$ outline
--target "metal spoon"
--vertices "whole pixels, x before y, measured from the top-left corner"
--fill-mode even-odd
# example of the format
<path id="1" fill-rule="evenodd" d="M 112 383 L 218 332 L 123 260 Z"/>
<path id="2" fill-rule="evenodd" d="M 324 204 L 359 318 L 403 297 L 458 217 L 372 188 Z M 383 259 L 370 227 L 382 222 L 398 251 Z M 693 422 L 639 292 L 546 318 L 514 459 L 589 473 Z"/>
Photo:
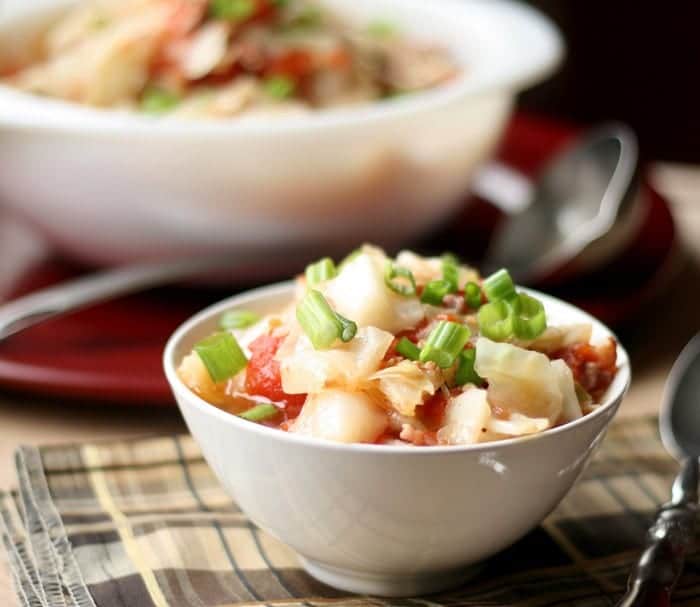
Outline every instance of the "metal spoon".
<path id="1" fill-rule="evenodd" d="M 535 184 L 503 165 L 493 165 L 476 179 L 473 187 L 509 212 L 520 208 L 507 222 L 488 254 L 485 268 L 508 267 L 519 282 L 525 282 L 582 252 L 600 246 L 604 235 L 615 225 L 615 233 L 619 235 L 625 219 L 633 215 L 637 160 L 636 138 L 625 126 L 611 125 L 583 139 L 554 160 Z M 235 275 L 235 270 L 260 260 L 238 254 L 141 264 L 101 272 L 38 291 L 0 306 L 0 340 L 49 318 L 121 296 L 200 275 L 212 270 L 225 269 Z M 263 261 L 269 265 L 308 261 L 309 252 L 295 251 L 273 251 Z M 579 225 L 573 234 L 564 234 L 571 221 Z M 551 242 L 547 237 L 555 233 L 564 235 Z"/>
<path id="2" fill-rule="evenodd" d="M 698 459 L 700 455 L 700 335 L 697 335 L 684 349 L 674 365 L 667 382 L 659 420 L 660 432 L 665 447 L 681 464 L 681 469 L 673 484 L 671 500 L 660 508 L 646 538 L 646 546 L 628 581 L 628 590 L 616 607 L 653 607 L 670 604 L 671 593 L 682 572 L 685 554 L 694 541 L 696 519 L 698 508 Z"/>
<path id="3" fill-rule="evenodd" d="M 499 203 L 499 191 L 511 194 L 504 209 L 509 212 L 516 205 L 522 208 L 507 215 L 492 238 L 483 267 L 488 272 L 506 266 L 515 279 L 522 284 L 540 282 L 555 275 L 560 279 L 609 259 L 625 245 L 642 219 L 643 205 L 639 205 L 638 146 L 634 133 L 623 124 L 609 124 L 590 133 L 556 156 L 543 170 L 529 193 L 520 180 L 509 179 L 507 173 L 486 172 L 486 195 L 495 190 L 489 198 L 503 209 L 504 205 Z M 529 204 L 513 203 L 518 196 L 529 196 Z M 499 177 L 505 183 L 499 187 L 494 181 Z M 484 183 L 476 182 L 480 191 L 484 191 Z"/>

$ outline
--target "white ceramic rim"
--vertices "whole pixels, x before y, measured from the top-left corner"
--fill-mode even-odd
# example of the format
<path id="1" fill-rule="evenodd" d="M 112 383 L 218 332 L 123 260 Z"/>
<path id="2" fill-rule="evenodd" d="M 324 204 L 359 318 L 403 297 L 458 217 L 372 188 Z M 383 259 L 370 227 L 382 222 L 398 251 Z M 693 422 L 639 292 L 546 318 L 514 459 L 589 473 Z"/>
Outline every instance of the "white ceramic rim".
<path id="1" fill-rule="evenodd" d="M 561 35 L 552 22 L 537 10 L 515 0 L 428 0 L 433 3 L 440 3 L 446 11 L 468 11 L 469 4 L 509 13 L 523 31 L 530 27 L 530 37 L 537 37 L 539 49 L 517 48 L 515 41 L 509 57 L 520 56 L 530 49 L 529 62 L 524 69 L 522 65 L 496 76 L 476 81 L 467 74 L 444 86 L 423 92 L 419 92 L 386 104 L 372 103 L 357 108 L 331 109 L 299 116 L 281 116 L 271 120 L 210 120 L 204 121 L 158 120 L 135 113 L 96 109 L 55 99 L 41 97 L 0 84 L 0 101 L 7 103 L 5 108 L 0 103 L 0 123 L 29 128 L 49 127 L 53 129 L 98 132 L 118 130 L 123 133 L 125 129 L 138 133 L 165 135 L 191 135 L 224 136 L 235 134 L 279 136 L 284 133 L 313 131 L 330 128 L 351 128 L 359 123 L 376 122 L 405 116 L 425 110 L 436 110 L 467 97 L 479 96 L 499 90 L 515 92 L 543 79 L 554 72 L 564 57 L 564 44 Z"/>
<path id="2" fill-rule="evenodd" d="M 472 445 L 434 446 L 414 449 L 401 446 L 360 443 L 341 443 L 295 434 L 253 423 L 226 412 L 209 403 L 194 393 L 182 382 L 177 374 L 174 359 L 175 351 L 182 340 L 200 324 L 233 307 L 243 307 L 261 297 L 272 297 L 293 293 L 294 281 L 285 281 L 241 293 L 209 306 L 186 321 L 174 332 L 167 342 L 163 356 L 163 363 L 166 377 L 174 393 L 184 393 L 192 404 L 202 412 L 244 430 L 285 442 L 289 441 L 315 448 L 355 452 L 397 454 L 426 456 L 462 452 L 487 452 L 506 447 L 544 439 L 548 436 L 569 432 L 606 414 L 608 410 L 619 405 L 629 388 L 631 377 L 629 356 L 612 331 L 589 314 L 566 302 L 531 289 L 523 290 L 546 301 L 554 302 L 572 310 L 617 340 L 618 369 L 617 390 L 606 395 L 606 399 L 598 408 L 577 420 L 531 435 Z"/>

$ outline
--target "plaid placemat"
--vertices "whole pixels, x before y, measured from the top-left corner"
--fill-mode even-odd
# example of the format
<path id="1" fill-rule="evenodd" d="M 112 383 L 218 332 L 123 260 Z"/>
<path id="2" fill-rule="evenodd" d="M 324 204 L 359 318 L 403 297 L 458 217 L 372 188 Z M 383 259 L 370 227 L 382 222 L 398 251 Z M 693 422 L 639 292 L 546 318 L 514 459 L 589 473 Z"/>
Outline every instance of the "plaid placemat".
<path id="1" fill-rule="evenodd" d="M 631 564 L 637 556 L 655 508 L 667 499 L 677 466 L 664 451 L 658 439 L 655 419 L 616 422 L 582 480 L 542 525 L 511 548 L 490 559 L 479 575 L 459 590 L 423 598 L 386 600 L 348 595 L 318 583 L 303 572 L 291 550 L 251 524 L 218 484 L 191 437 L 175 436 L 123 442 L 20 449 L 16 455 L 18 490 L 0 495 L 2 537 L 22 607 L 197 607 L 254 605 L 308 607 L 335 605 L 362 606 L 412 605 L 516 606 L 549 607 L 568 605 L 592 607 L 613 605 L 623 590 Z M 674 605 L 700 605 L 700 551 L 693 552 L 675 594 Z"/>

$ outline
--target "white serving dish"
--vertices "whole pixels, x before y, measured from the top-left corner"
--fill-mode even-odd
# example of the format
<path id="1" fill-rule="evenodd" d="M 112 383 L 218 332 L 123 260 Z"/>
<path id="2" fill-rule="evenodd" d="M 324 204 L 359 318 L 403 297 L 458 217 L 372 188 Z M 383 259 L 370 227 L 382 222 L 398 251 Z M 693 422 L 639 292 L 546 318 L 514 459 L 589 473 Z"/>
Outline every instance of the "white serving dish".
<path id="1" fill-rule="evenodd" d="M 466 67 L 463 76 L 445 87 L 386 103 L 272 119 L 185 122 L 96 109 L 35 96 L 0 85 L 0 202 L 28 218 L 64 251 L 89 262 L 105 263 L 224 250 L 264 253 L 272 247 L 303 245 L 332 253 L 346 250 L 363 240 L 394 247 L 430 229 L 450 215 L 466 191 L 474 170 L 490 155 L 510 114 L 515 93 L 549 75 L 563 56 L 560 36 L 548 20 L 521 3 L 499 0 L 321 0 L 331 8 L 363 22 L 382 17 L 395 22 L 410 36 L 443 42 Z M 9 3 L 0 14 L 0 67 L 22 51 L 21 41 L 34 36 L 48 15 L 76 0 L 40 0 Z"/>
<path id="2" fill-rule="evenodd" d="M 424 594 L 448 588 L 464 581 L 481 561 L 515 542 L 541 522 L 570 489 L 601 440 L 630 383 L 630 366 L 625 350 L 618 346 L 619 370 L 599 409 L 575 421 L 530 437 L 463 447 L 412 447 L 333 443 L 304 437 L 250 423 L 210 405 L 191 392 L 177 377 L 176 367 L 195 342 L 216 330 L 218 317 L 225 310 L 238 307 L 265 313 L 280 309 L 292 296 L 292 283 L 283 283 L 232 297 L 201 312 L 181 326 L 168 341 L 164 356 L 165 373 L 189 428 L 219 479 L 252 521 L 296 550 L 306 571 L 325 583 L 353 592 L 392 596 Z M 538 292 L 552 324 L 592 322 L 594 342 L 612 334 L 606 327 L 579 309 Z"/>

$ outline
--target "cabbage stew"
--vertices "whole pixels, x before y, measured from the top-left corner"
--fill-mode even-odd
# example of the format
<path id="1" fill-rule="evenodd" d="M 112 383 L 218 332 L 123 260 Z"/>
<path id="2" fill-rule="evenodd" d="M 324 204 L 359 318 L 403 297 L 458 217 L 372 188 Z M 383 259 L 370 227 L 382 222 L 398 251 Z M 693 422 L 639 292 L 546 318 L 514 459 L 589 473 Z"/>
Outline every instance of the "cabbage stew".
<path id="1" fill-rule="evenodd" d="M 220 331 L 196 344 L 179 366 L 178 375 L 191 390 L 210 403 L 244 419 L 286 431 L 332 441 L 428 446 L 474 444 L 537 433 L 576 419 L 595 409 L 616 374 L 616 342 L 612 339 L 592 344 L 590 324 L 549 326 L 543 305 L 537 298 L 516 289 L 506 269 L 484 278 L 451 255 L 426 258 L 404 250 L 394 260 L 376 247 L 365 245 L 337 265 L 327 257 L 309 266 L 304 275 L 297 278 L 294 300 L 278 313 L 262 317 L 245 310 L 231 310 L 220 318 Z"/>

